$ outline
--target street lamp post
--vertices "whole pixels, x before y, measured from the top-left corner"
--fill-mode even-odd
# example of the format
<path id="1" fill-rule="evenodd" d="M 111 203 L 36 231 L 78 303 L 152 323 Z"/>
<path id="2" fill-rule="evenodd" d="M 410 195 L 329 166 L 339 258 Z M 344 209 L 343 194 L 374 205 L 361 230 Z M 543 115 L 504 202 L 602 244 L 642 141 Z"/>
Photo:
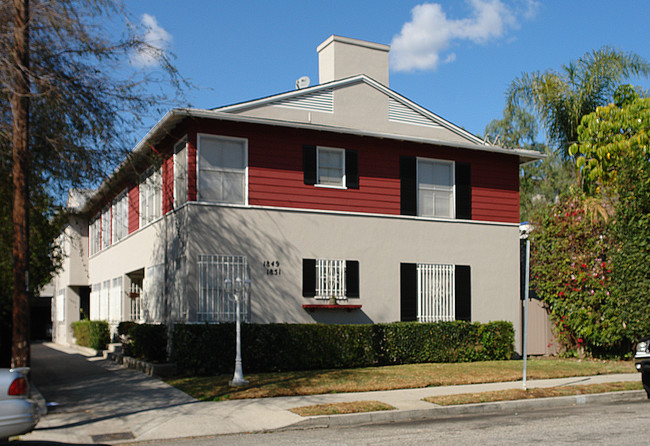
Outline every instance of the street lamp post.
<path id="1" fill-rule="evenodd" d="M 241 349 L 241 306 L 240 299 L 241 295 L 250 289 L 250 280 L 247 278 L 243 284 L 240 277 L 236 277 L 234 285 L 230 278 L 225 279 L 226 290 L 234 299 L 236 303 L 236 349 L 235 368 L 233 378 L 229 383 L 230 386 L 238 387 L 248 385 L 248 381 L 244 379 L 242 368 Z"/>

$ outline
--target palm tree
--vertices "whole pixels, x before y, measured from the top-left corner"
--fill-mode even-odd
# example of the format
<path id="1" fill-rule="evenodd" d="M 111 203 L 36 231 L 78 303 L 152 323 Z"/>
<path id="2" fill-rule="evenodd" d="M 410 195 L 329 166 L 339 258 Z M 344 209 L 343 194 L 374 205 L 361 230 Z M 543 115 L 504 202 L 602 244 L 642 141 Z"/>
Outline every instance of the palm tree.
<path id="1" fill-rule="evenodd" d="M 650 64 L 643 58 L 634 53 L 624 53 L 607 46 L 600 49 L 589 52 L 576 61 L 562 66 L 560 72 L 549 70 L 545 72 L 524 73 L 513 81 L 507 91 L 507 107 L 525 106 L 533 110 L 545 129 L 549 144 L 555 146 L 562 158 L 569 159 L 568 147 L 578 140 L 577 130 L 583 116 L 595 111 L 598 106 L 606 105 L 613 100 L 614 92 L 621 82 L 633 76 L 638 77 L 650 75 Z"/>

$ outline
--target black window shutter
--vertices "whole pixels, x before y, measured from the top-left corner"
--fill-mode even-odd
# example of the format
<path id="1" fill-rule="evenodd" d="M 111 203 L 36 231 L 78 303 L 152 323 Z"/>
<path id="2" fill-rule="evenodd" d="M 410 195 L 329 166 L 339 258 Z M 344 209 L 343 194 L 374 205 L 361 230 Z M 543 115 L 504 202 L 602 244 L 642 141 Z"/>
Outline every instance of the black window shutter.
<path id="1" fill-rule="evenodd" d="M 316 259 L 303 259 L 303 287 L 302 291 L 303 297 L 315 297 L 316 285 Z"/>
<path id="2" fill-rule="evenodd" d="M 471 321 L 471 268 L 467 265 L 456 265 L 455 268 L 455 312 L 456 310 L 455 319 L 458 320 Z"/>
<path id="3" fill-rule="evenodd" d="M 417 264 L 407 263 L 400 263 L 400 321 L 417 321 Z"/>
<path id="4" fill-rule="evenodd" d="M 470 164 L 466 163 L 456 163 L 456 170 L 455 174 L 456 184 L 456 218 L 461 219 L 472 219 L 472 203 L 471 180 L 471 173 Z"/>
<path id="5" fill-rule="evenodd" d="M 401 215 L 417 215 L 417 161 L 415 157 L 408 157 L 402 156 L 400 159 L 400 187 L 401 203 L 400 207 Z"/>
<path id="6" fill-rule="evenodd" d="M 352 260 L 346 260 L 346 297 L 351 298 L 356 298 L 360 297 L 359 278 L 359 262 Z"/>
<path id="7" fill-rule="evenodd" d="M 354 150 L 346 150 L 345 153 L 346 180 L 346 187 L 350 189 L 359 189 L 358 157 L 358 152 Z"/>
<path id="8" fill-rule="evenodd" d="M 316 170 L 317 166 L 317 160 L 316 162 L 317 153 L 316 146 L 310 145 L 303 145 L 303 164 L 304 180 L 304 184 L 311 185 L 315 185 L 317 181 L 317 174 Z"/>

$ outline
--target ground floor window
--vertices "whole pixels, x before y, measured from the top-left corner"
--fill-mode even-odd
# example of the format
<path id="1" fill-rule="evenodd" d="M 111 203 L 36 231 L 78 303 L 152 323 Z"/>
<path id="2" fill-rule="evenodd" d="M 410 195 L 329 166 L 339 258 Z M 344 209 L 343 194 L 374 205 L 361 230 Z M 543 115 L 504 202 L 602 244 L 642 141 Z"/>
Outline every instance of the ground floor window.
<path id="1" fill-rule="evenodd" d="M 471 284 L 470 267 L 465 265 L 410 263 L 402 263 L 400 269 L 400 299 L 401 321 L 432 322 L 462 320 L 471 320 Z"/>
<path id="2" fill-rule="evenodd" d="M 355 260 L 323 259 L 303 259 L 303 297 L 313 297 L 317 299 L 329 299 L 333 297 L 337 299 L 343 299 L 359 297 L 359 262 Z"/>
<path id="3" fill-rule="evenodd" d="M 226 288 L 226 279 L 230 280 L 232 284 L 241 283 L 240 308 L 241 321 L 248 321 L 250 316 L 250 293 L 243 285 L 250 276 L 246 256 L 218 255 L 200 255 L 198 260 L 199 272 L 199 298 L 197 312 L 197 321 L 208 322 L 232 322 L 236 320 L 236 303 L 233 297 L 234 291 L 229 293 Z"/>
<path id="4" fill-rule="evenodd" d="M 55 306 L 56 322 L 65 322 L 65 287 L 58 290 L 56 297 Z"/>

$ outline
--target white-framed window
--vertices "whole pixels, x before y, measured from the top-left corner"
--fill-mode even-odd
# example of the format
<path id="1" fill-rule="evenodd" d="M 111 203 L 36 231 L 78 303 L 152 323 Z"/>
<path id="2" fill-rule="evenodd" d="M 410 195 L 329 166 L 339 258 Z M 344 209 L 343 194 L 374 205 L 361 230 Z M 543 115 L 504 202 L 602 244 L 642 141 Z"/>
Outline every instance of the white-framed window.
<path id="1" fill-rule="evenodd" d="M 90 300 L 90 320 L 100 320 L 101 310 L 101 283 L 96 283 L 91 285 Z"/>
<path id="2" fill-rule="evenodd" d="M 91 220 L 89 227 L 89 255 L 93 255 L 98 252 L 99 252 L 100 248 L 100 223 L 101 225 L 99 214 Z"/>
<path id="3" fill-rule="evenodd" d="M 233 297 L 233 292 L 226 289 L 226 279 L 230 280 L 233 285 L 239 280 L 243 287 L 240 293 L 240 315 L 242 321 L 249 321 L 250 291 L 244 286 L 246 279 L 250 277 L 248 264 L 246 256 L 212 255 L 199 255 L 199 299 L 197 313 L 197 320 L 203 322 L 231 322 L 236 320 L 236 303 Z"/>
<path id="4" fill-rule="evenodd" d="M 346 297 L 346 260 L 316 259 L 316 291 L 315 298 L 320 299 L 328 299 L 335 296 L 338 300 Z"/>
<path id="5" fill-rule="evenodd" d="M 142 306 L 143 296 L 143 286 L 142 279 L 137 280 L 132 280 L 131 282 L 129 296 L 130 305 L 130 309 L 129 320 L 133 321 L 140 322 L 144 321 L 143 304 Z"/>
<path id="6" fill-rule="evenodd" d="M 99 311 L 99 315 L 98 319 L 100 320 L 109 321 L 109 313 L 110 309 L 109 307 L 110 291 L 111 281 L 107 280 L 102 283 L 99 296 L 100 304 Z"/>
<path id="7" fill-rule="evenodd" d="M 128 195 L 126 191 L 123 191 L 113 202 L 112 228 L 113 242 L 116 242 L 128 235 Z"/>
<path id="8" fill-rule="evenodd" d="M 65 288 L 62 288 L 57 291 L 56 300 L 56 320 L 59 322 L 65 322 Z"/>
<path id="9" fill-rule="evenodd" d="M 175 144 L 174 149 L 174 206 L 175 208 L 179 207 L 187 201 L 187 190 L 188 186 L 187 179 L 187 140 L 185 136 L 182 140 Z"/>
<path id="10" fill-rule="evenodd" d="M 123 280 L 121 276 L 116 278 L 112 279 L 109 294 L 109 300 L 108 307 L 109 309 L 108 320 L 112 322 L 118 322 L 122 320 L 122 303 L 123 299 L 122 290 L 122 284 Z"/>
<path id="11" fill-rule="evenodd" d="M 455 321 L 456 310 L 455 305 L 456 300 L 455 289 L 455 269 L 454 265 L 444 264 L 417 264 L 417 293 L 418 297 L 417 308 L 417 321 L 422 322 Z"/>
<path id="12" fill-rule="evenodd" d="M 418 201 L 417 208 L 419 216 L 432 217 L 455 218 L 455 213 L 454 186 L 455 182 L 454 175 L 454 163 L 450 161 L 435 160 L 418 158 L 417 165 Z"/>
<path id="13" fill-rule="evenodd" d="M 346 187 L 345 150 L 343 149 L 324 147 L 317 147 L 317 184 L 322 186 L 339 187 Z"/>
<path id="14" fill-rule="evenodd" d="M 160 169 L 149 168 L 141 177 L 139 189 L 140 191 L 140 227 L 147 225 L 161 216 L 162 204 L 162 177 Z"/>
<path id="15" fill-rule="evenodd" d="M 101 217 L 101 249 L 104 249 L 111 245 L 111 206 L 107 206 L 102 210 Z"/>
<path id="16" fill-rule="evenodd" d="M 246 204 L 247 196 L 247 140 L 243 139 L 208 135 L 198 135 L 198 142 L 199 160 L 198 164 L 199 172 L 199 200 L 211 202 L 241 204 Z"/>
<path id="17" fill-rule="evenodd" d="M 317 299 L 329 299 L 333 297 L 337 299 L 360 298 L 360 291 L 359 260 L 315 259 L 303 258 L 303 276 L 302 293 L 304 297 L 313 297 Z"/>

